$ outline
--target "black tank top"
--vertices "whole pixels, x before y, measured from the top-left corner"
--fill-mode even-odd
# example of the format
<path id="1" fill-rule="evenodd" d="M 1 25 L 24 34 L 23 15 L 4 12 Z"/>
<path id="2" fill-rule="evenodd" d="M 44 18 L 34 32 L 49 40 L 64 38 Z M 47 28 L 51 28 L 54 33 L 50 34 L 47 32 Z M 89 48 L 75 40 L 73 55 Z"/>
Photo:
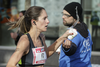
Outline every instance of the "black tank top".
<path id="1" fill-rule="evenodd" d="M 32 52 L 32 48 L 36 48 L 34 45 L 32 40 L 29 34 L 30 33 L 25 34 L 27 35 L 29 40 L 30 46 L 30 48 L 28 54 L 27 54 L 23 56 L 22 56 L 21 60 L 21 64 L 18 65 L 21 67 L 32 67 L 30 66 L 34 67 L 42 65 L 43 65 L 45 64 L 32 65 L 33 59 L 34 57 Z M 42 43 L 42 46 L 44 46 L 42 40 L 40 36 L 39 36 Z"/>

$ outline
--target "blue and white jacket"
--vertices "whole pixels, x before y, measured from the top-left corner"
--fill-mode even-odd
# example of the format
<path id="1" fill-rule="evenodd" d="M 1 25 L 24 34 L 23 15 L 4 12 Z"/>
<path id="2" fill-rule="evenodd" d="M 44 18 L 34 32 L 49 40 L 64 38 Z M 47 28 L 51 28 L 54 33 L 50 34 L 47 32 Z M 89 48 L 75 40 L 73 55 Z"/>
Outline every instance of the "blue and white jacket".
<path id="1" fill-rule="evenodd" d="M 67 49 L 63 47 L 62 46 L 61 44 L 61 49 L 59 61 L 59 67 L 92 67 L 91 64 L 90 59 L 91 61 L 91 57 L 92 45 L 93 44 L 89 30 L 88 31 L 87 27 L 85 23 L 82 23 L 78 24 L 74 27 L 77 31 L 78 34 L 71 40 L 72 44 L 71 43 L 71 48 Z"/>

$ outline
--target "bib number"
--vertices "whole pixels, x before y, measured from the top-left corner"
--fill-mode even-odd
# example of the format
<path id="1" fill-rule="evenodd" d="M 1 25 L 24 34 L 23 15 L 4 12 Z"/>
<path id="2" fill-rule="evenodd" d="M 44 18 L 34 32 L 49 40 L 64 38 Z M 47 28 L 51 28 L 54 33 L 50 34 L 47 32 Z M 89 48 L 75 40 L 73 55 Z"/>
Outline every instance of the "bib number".
<path id="1" fill-rule="evenodd" d="M 32 48 L 34 58 L 33 59 L 33 65 L 36 64 L 44 64 L 47 58 L 46 53 L 44 47 L 40 47 L 36 48 Z"/>

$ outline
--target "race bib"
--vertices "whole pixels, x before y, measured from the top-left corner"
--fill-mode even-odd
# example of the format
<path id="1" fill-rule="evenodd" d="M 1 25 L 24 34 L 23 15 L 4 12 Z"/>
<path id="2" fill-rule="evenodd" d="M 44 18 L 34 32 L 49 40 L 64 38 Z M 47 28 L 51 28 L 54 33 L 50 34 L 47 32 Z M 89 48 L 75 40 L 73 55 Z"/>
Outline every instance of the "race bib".
<path id="1" fill-rule="evenodd" d="M 46 61 L 47 57 L 44 47 L 38 47 L 36 48 L 32 48 L 33 56 L 34 57 L 33 60 L 33 65 L 38 64 L 44 64 Z"/>

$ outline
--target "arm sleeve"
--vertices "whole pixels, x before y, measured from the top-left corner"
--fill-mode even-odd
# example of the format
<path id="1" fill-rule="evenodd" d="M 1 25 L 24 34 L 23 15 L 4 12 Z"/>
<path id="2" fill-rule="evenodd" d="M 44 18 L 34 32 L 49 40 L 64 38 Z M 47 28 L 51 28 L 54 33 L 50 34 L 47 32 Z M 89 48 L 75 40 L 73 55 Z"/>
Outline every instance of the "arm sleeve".
<path id="1" fill-rule="evenodd" d="M 67 56 L 71 56 L 72 55 L 76 52 L 77 48 L 77 46 L 73 43 L 71 43 L 71 48 L 64 48 L 62 45 L 62 49 Z"/>
<path id="2" fill-rule="evenodd" d="M 67 56 L 71 56 L 72 55 L 76 52 L 77 48 L 77 47 L 80 43 L 81 39 L 80 38 L 80 34 L 77 35 L 71 40 L 72 44 L 71 42 L 71 46 L 68 50 L 68 48 L 64 48 L 63 46 L 61 47 L 63 51 Z"/>

